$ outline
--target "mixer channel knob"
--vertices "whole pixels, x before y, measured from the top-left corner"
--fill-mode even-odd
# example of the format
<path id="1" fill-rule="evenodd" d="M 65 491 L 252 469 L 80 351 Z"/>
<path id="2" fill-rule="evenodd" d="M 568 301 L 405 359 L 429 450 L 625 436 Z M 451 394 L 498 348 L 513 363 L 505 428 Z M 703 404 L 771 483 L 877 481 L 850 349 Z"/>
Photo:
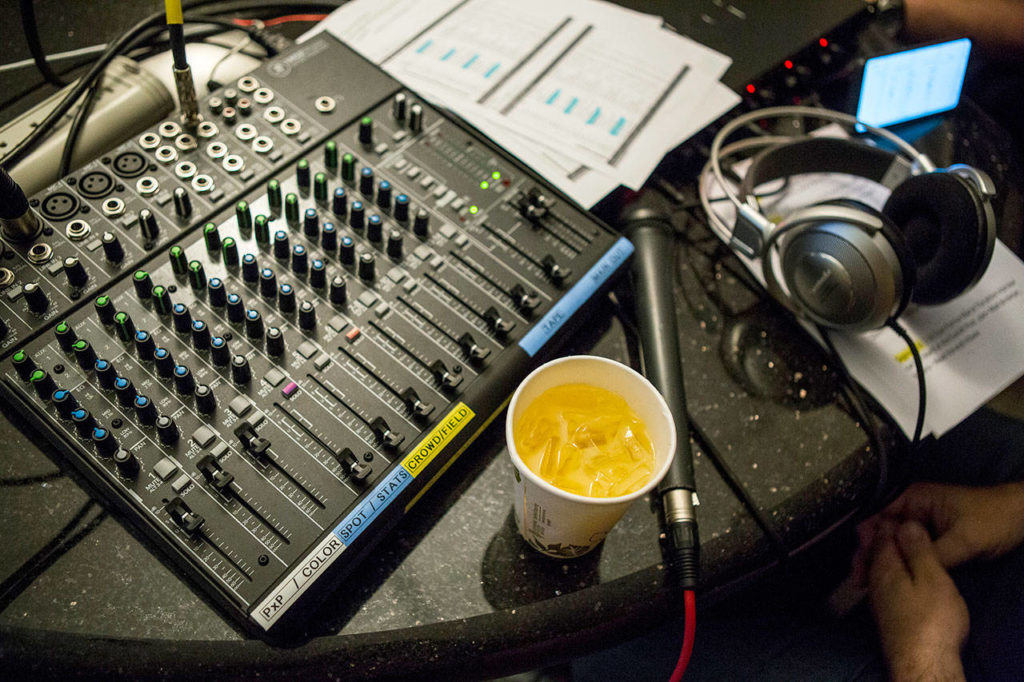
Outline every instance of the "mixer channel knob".
<path id="1" fill-rule="evenodd" d="M 199 291 L 206 288 L 207 280 L 204 266 L 199 260 L 191 260 L 188 265 L 188 277 L 191 288 L 195 291 Z"/>
<path id="2" fill-rule="evenodd" d="M 218 228 L 216 224 L 212 222 L 209 222 L 204 225 L 203 234 L 205 245 L 208 251 L 215 251 L 220 249 L 221 245 L 221 241 Z"/>
<path id="3" fill-rule="evenodd" d="M 343 187 L 339 187 L 334 190 L 332 201 L 332 213 L 340 219 L 344 219 L 347 208 L 347 195 Z"/>
<path id="4" fill-rule="evenodd" d="M 239 266 L 240 260 L 237 243 L 233 237 L 226 237 L 222 243 L 222 257 L 224 265 L 229 268 L 234 268 Z"/>
<path id="5" fill-rule="evenodd" d="M 297 195 L 293 193 L 288 193 L 285 197 L 285 217 L 287 222 L 293 226 L 298 224 L 300 218 L 299 213 L 299 203 Z"/>
<path id="6" fill-rule="evenodd" d="M 374 188 L 374 171 L 369 167 L 363 167 L 360 172 L 360 178 L 359 187 L 360 191 L 364 196 L 371 197 L 373 196 Z"/>
<path id="7" fill-rule="evenodd" d="M 173 445 L 179 440 L 180 434 L 179 428 L 171 417 L 164 415 L 160 415 L 156 421 L 156 427 L 158 438 L 163 445 Z"/>
<path id="8" fill-rule="evenodd" d="M 301 276 L 306 274 L 308 267 L 308 257 L 305 247 L 301 244 L 296 244 L 292 250 L 291 265 L 292 271 Z"/>
<path id="9" fill-rule="evenodd" d="M 373 144 L 373 121 L 371 116 L 365 116 L 359 121 L 358 136 L 359 143 L 365 146 L 369 146 Z"/>
<path id="10" fill-rule="evenodd" d="M 236 122 L 238 117 L 238 111 L 232 106 L 226 106 L 221 110 L 221 115 L 225 124 L 232 127 Z"/>
<path id="11" fill-rule="evenodd" d="M 339 153 L 337 143 L 333 140 L 328 140 L 324 146 L 324 166 L 333 174 L 337 172 L 339 161 Z"/>
<path id="12" fill-rule="evenodd" d="M 259 277 L 259 271 L 258 262 L 255 255 L 247 252 L 242 258 L 242 276 L 244 281 L 248 283 L 253 283 L 257 281 Z"/>
<path id="13" fill-rule="evenodd" d="M 502 318 L 500 313 L 495 306 L 491 306 L 484 312 L 484 318 L 490 328 L 498 338 L 505 338 L 510 331 L 515 327 L 515 321 Z"/>
<path id="14" fill-rule="evenodd" d="M 116 334 L 123 343 L 128 343 L 134 340 L 136 329 L 135 325 L 131 317 L 127 312 L 119 311 L 114 316 L 114 326 Z"/>
<path id="15" fill-rule="evenodd" d="M 340 174 L 343 181 L 351 183 L 355 181 L 355 176 L 356 158 L 350 153 L 345 153 L 342 157 Z"/>
<path id="16" fill-rule="evenodd" d="M 314 305 L 309 301 L 304 301 L 299 304 L 298 322 L 301 329 L 309 331 L 315 328 L 316 324 L 316 313 Z"/>
<path id="17" fill-rule="evenodd" d="M 245 356 L 241 355 L 233 355 L 231 362 L 231 371 L 233 381 L 238 384 L 247 384 L 251 379 L 251 370 L 249 362 Z"/>
<path id="18" fill-rule="evenodd" d="M 138 330 L 135 334 L 135 341 L 136 351 L 141 361 L 149 361 L 153 360 L 153 353 L 156 347 L 155 342 L 150 332 L 143 330 Z"/>
<path id="19" fill-rule="evenodd" d="M 13 356 L 12 361 L 17 372 L 22 381 L 29 381 L 30 376 L 37 366 L 33 359 L 23 350 L 19 350 Z"/>
<path id="20" fill-rule="evenodd" d="M 143 394 L 137 394 L 134 400 L 134 408 L 138 421 L 144 425 L 151 426 L 154 424 L 158 415 L 156 407 L 152 400 Z"/>
<path id="21" fill-rule="evenodd" d="M 89 438 L 95 425 L 95 419 L 87 409 L 79 407 L 72 410 L 70 414 L 71 421 L 74 425 L 79 436 L 83 438 Z"/>
<path id="22" fill-rule="evenodd" d="M 118 448 L 114 453 L 112 458 L 120 475 L 126 478 L 133 479 L 137 477 L 140 469 L 140 465 L 136 456 L 128 450 L 123 448 Z"/>
<path id="23" fill-rule="evenodd" d="M 385 212 L 389 212 L 391 208 L 391 204 L 392 188 L 390 182 L 386 180 L 381 180 L 378 185 L 377 196 L 377 203 Z"/>
<path id="24" fill-rule="evenodd" d="M 337 248 L 337 231 L 335 225 L 329 222 L 324 222 L 321 233 L 321 248 L 329 254 L 332 254 Z"/>
<path id="25" fill-rule="evenodd" d="M 437 358 L 430 366 L 430 370 L 443 389 L 448 390 L 452 390 L 459 386 L 462 382 L 462 377 L 450 371 L 445 364 L 443 360 Z"/>
<path id="26" fill-rule="evenodd" d="M 182 247 L 178 245 L 173 245 L 168 251 L 169 259 L 172 267 L 172 271 L 177 275 L 185 275 L 188 269 L 188 261 L 186 253 Z"/>
<path id="27" fill-rule="evenodd" d="M 209 349 L 210 337 L 211 336 L 209 327 L 204 320 L 195 319 L 192 323 L 191 329 L 192 343 L 194 348 L 198 350 L 205 350 Z"/>
<path id="28" fill-rule="evenodd" d="M 400 260 L 402 258 L 403 248 L 403 235 L 401 231 L 393 228 L 389 233 L 387 244 L 387 255 L 396 260 Z"/>
<path id="29" fill-rule="evenodd" d="M 175 331 L 182 334 L 189 333 L 191 329 L 192 317 L 188 307 L 184 304 L 179 302 L 172 305 L 172 314 Z"/>
<path id="30" fill-rule="evenodd" d="M 430 416 L 434 410 L 434 406 L 421 400 L 414 388 L 410 386 L 401 393 L 401 397 L 406 406 L 411 412 L 415 419 L 423 420 Z"/>
<path id="31" fill-rule="evenodd" d="M 170 378 L 173 374 L 174 369 L 176 365 L 172 355 L 169 350 L 163 347 L 158 347 L 153 351 L 153 355 L 158 375 L 163 378 Z"/>
<path id="32" fill-rule="evenodd" d="M 193 209 L 191 199 L 187 191 L 181 187 L 176 187 L 173 193 L 173 199 L 176 216 L 181 220 L 186 220 L 191 216 Z"/>
<path id="33" fill-rule="evenodd" d="M 270 240 L 269 220 L 266 215 L 260 214 L 255 217 L 254 224 L 254 234 L 257 242 L 260 246 L 269 244 Z"/>
<path id="34" fill-rule="evenodd" d="M 396 221 L 404 223 L 408 221 L 409 216 L 410 198 L 404 193 L 398 195 L 395 199 L 393 211 L 393 216 Z"/>
<path id="35" fill-rule="evenodd" d="M 326 174 L 319 172 L 314 175 L 313 182 L 313 194 L 316 202 L 322 204 L 326 202 L 328 198 L 328 191 L 329 189 Z"/>
<path id="36" fill-rule="evenodd" d="M 195 385 L 195 380 L 193 375 L 188 367 L 183 365 L 176 365 L 173 372 L 176 387 L 179 392 L 185 395 L 189 395 L 194 391 Z"/>
<path id="37" fill-rule="evenodd" d="M 236 222 L 240 235 L 246 235 L 252 228 L 252 216 L 250 207 L 246 201 L 242 200 L 237 203 L 235 211 L 236 217 Z"/>
<path id="38" fill-rule="evenodd" d="M 101 237 L 101 242 L 104 252 L 105 258 L 112 263 L 118 263 L 122 261 L 124 257 L 124 252 L 123 247 L 118 237 L 113 232 L 105 231 Z"/>
<path id="39" fill-rule="evenodd" d="M 114 316 L 116 312 L 111 298 L 107 295 L 101 295 L 95 300 L 94 307 L 101 323 L 105 325 L 113 323 Z"/>
<path id="40" fill-rule="evenodd" d="M 70 352 L 74 343 L 77 339 L 77 335 L 73 328 L 65 321 L 61 321 L 56 327 L 54 331 L 56 337 L 61 348 L 65 352 Z"/>
<path id="41" fill-rule="evenodd" d="M 405 121 L 407 112 L 407 96 L 403 93 L 397 93 L 392 100 L 392 115 L 396 122 L 402 123 Z"/>
<path id="42" fill-rule="evenodd" d="M 278 214 L 281 212 L 282 206 L 282 195 L 280 183 L 277 179 L 270 179 L 267 184 L 267 193 L 268 203 L 273 213 Z"/>
<path id="43" fill-rule="evenodd" d="M 283 260 L 287 260 L 290 252 L 290 247 L 288 235 L 285 231 L 279 230 L 274 234 L 273 253 L 276 259 Z"/>
<path id="44" fill-rule="evenodd" d="M 49 300 L 46 294 L 36 282 L 28 282 L 22 286 L 22 293 L 31 312 L 38 314 L 44 313 L 49 306 Z"/>
<path id="45" fill-rule="evenodd" d="M 329 298 L 331 302 L 336 305 L 341 305 L 345 303 L 347 299 L 347 282 L 345 278 L 340 275 L 336 275 L 331 281 L 329 291 Z"/>
<path id="46" fill-rule="evenodd" d="M 94 372 L 101 387 L 108 390 L 112 389 L 117 375 L 112 363 L 105 359 L 99 358 L 94 364 Z"/>
<path id="47" fill-rule="evenodd" d="M 414 234 L 422 238 L 426 238 L 429 234 L 429 213 L 423 208 L 417 210 L 414 220 L 413 229 Z"/>
<path id="48" fill-rule="evenodd" d="M 229 322 L 236 323 L 240 323 L 244 321 L 245 315 L 245 310 L 244 303 L 241 298 L 237 293 L 232 292 L 227 295 L 227 312 Z"/>
<path id="49" fill-rule="evenodd" d="M 124 408 L 131 407 L 137 394 L 132 381 L 126 377 L 115 377 L 113 387 L 119 404 Z"/>
<path id="50" fill-rule="evenodd" d="M 77 363 L 82 370 L 88 370 L 93 368 L 96 360 L 96 353 L 89 342 L 83 339 L 78 339 L 72 345 L 72 350 L 74 351 Z"/>
<path id="51" fill-rule="evenodd" d="M 216 307 L 221 307 L 225 305 L 227 296 L 226 289 L 222 280 L 217 277 L 213 277 L 208 280 L 207 290 L 208 300 L 211 306 Z"/>
<path id="52" fill-rule="evenodd" d="M 296 165 L 296 178 L 298 187 L 304 192 L 308 192 L 311 184 L 310 168 L 308 160 L 304 159 L 300 159 Z"/>
<path id="53" fill-rule="evenodd" d="M 156 217 L 149 209 L 144 208 L 139 211 L 138 218 L 138 223 L 141 235 L 144 241 L 149 242 L 153 242 L 158 238 L 159 232 L 159 228 Z"/>
<path id="54" fill-rule="evenodd" d="M 268 267 L 260 269 L 260 291 L 261 295 L 267 298 L 273 298 L 277 291 L 277 286 L 276 275 L 272 269 Z"/>
<path id="55" fill-rule="evenodd" d="M 103 457 L 108 457 L 112 456 L 119 446 L 117 440 L 108 429 L 98 426 L 92 428 L 91 439 L 99 455 Z"/>
<path id="56" fill-rule="evenodd" d="M 276 327 L 269 327 L 266 333 L 266 352 L 272 356 L 281 356 L 284 352 L 284 336 L 280 329 Z"/>
<path id="57" fill-rule="evenodd" d="M 342 264 L 351 265 L 355 262 L 355 245 L 353 239 L 346 235 L 341 237 L 341 243 L 339 249 L 339 259 Z"/>
<path id="58" fill-rule="evenodd" d="M 368 282 L 372 281 L 375 277 L 375 257 L 373 253 L 365 252 L 359 256 L 358 274 L 361 279 Z"/>
<path id="59" fill-rule="evenodd" d="M 371 241 L 377 243 L 383 240 L 382 227 L 383 224 L 380 215 L 372 214 L 369 218 L 367 222 L 366 237 Z"/>
<path id="60" fill-rule="evenodd" d="M 310 286 L 319 289 L 321 289 L 326 286 L 326 265 L 321 259 L 314 259 L 310 267 L 309 280 Z"/>
<path id="61" fill-rule="evenodd" d="M 28 381 L 35 389 L 40 399 L 45 401 L 50 399 L 52 395 L 58 388 L 55 382 L 48 372 L 40 368 L 36 368 L 29 376 Z"/>
<path id="62" fill-rule="evenodd" d="M 137 297 L 141 300 L 149 299 L 152 295 L 153 285 L 152 279 L 148 272 L 144 270 L 138 270 L 133 274 L 132 281 Z"/>
<path id="63" fill-rule="evenodd" d="M 303 231 L 306 236 L 309 237 L 315 241 L 319 234 L 319 219 L 316 209 L 310 208 L 305 211 L 303 221 Z"/>
<path id="64" fill-rule="evenodd" d="M 257 339 L 262 337 L 264 333 L 264 325 L 262 317 L 259 311 L 254 309 L 250 309 L 246 311 L 245 318 L 246 334 L 251 339 Z"/>
<path id="65" fill-rule="evenodd" d="M 278 304 L 279 310 L 283 313 L 289 313 L 294 311 L 296 306 L 295 299 L 295 293 L 294 288 L 289 284 L 283 283 L 279 286 L 278 295 Z"/>
<path id="66" fill-rule="evenodd" d="M 161 315 L 166 315 L 172 313 L 172 302 L 167 288 L 161 285 L 157 285 L 153 289 L 151 296 L 156 312 Z"/>
<path id="67" fill-rule="evenodd" d="M 490 350 L 477 344 L 476 341 L 470 332 L 465 332 L 458 340 L 460 346 L 474 364 L 479 364 L 490 355 Z"/>
<path id="68" fill-rule="evenodd" d="M 409 112 L 409 128 L 414 133 L 418 133 L 422 131 L 423 125 L 423 108 L 418 102 L 411 105 Z"/>
<path id="69" fill-rule="evenodd" d="M 365 210 L 361 201 L 353 201 L 349 211 L 349 224 L 354 229 L 360 230 L 364 227 Z"/>
<path id="70" fill-rule="evenodd" d="M 230 360 L 230 354 L 228 348 L 228 344 L 225 338 L 220 336 L 213 336 L 210 341 L 211 360 L 214 365 L 222 367 L 227 365 Z"/>
<path id="71" fill-rule="evenodd" d="M 79 288 L 85 285 L 89 276 L 84 267 L 78 258 L 74 256 L 69 256 L 64 259 L 63 264 L 63 269 L 69 285 L 73 288 Z"/>
<path id="72" fill-rule="evenodd" d="M 77 400 L 70 391 L 63 389 L 56 389 L 51 395 L 50 400 L 62 418 L 66 419 L 70 419 L 71 414 L 78 406 Z"/>
<path id="73" fill-rule="evenodd" d="M 194 394 L 196 408 L 200 414 L 210 414 L 214 412 L 216 408 L 216 398 L 211 388 L 205 384 L 199 384 L 196 388 Z"/>

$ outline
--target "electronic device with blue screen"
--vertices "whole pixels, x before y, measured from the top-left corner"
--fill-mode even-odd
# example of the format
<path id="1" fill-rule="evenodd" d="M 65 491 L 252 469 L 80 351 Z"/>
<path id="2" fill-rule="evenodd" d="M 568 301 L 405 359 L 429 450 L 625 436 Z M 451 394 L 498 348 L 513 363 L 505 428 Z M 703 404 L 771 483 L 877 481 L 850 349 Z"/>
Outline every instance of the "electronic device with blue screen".
<path id="1" fill-rule="evenodd" d="M 964 38 L 875 57 L 865 63 L 856 115 L 858 120 L 868 125 L 879 127 L 888 126 L 947 111 L 956 107 L 959 101 L 971 49 L 971 40 Z"/>

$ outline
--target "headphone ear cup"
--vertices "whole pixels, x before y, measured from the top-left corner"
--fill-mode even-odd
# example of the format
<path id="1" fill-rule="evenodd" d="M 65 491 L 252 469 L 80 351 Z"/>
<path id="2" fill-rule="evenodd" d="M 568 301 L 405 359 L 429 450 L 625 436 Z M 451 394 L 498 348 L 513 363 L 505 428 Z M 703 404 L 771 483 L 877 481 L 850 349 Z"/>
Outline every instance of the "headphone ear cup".
<path id="1" fill-rule="evenodd" d="M 906 257 L 899 234 L 878 212 L 859 202 L 840 200 L 801 208 L 779 223 L 776 234 L 789 231 L 777 244 L 779 254 L 778 267 L 789 296 L 778 285 L 768 252 L 762 253 L 762 267 L 769 290 L 777 299 L 785 300 L 800 313 L 826 326 L 852 330 L 876 329 L 898 313 L 908 299 L 906 279 L 913 280 L 912 261 Z"/>
<path id="2" fill-rule="evenodd" d="M 939 171 L 909 178 L 894 189 L 882 211 L 902 235 L 914 263 L 917 281 L 910 300 L 925 305 L 933 305 L 947 302 L 973 285 L 987 267 L 992 255 L 987 247 L 988 233 L 992 228 L 984 200 L 968 181 L 951 173 Z"/>
<path id="3" fill-rule="evenodd" d="M 902 233 L 889 217 L 883 212 L 861 201 L 847 198 L 842 198 L 821 202 L 821 205 L 835 205 L 852 207 L 876 217 L 881 221 L 882 226 L 881 233 L 893 251 L 899 264 L 902 278 L 902 287 L 899 301 L 892 317 L 898 317 L 905 309 L 912 298 L 917 281 L 917 273 L 913 255 Z"/>

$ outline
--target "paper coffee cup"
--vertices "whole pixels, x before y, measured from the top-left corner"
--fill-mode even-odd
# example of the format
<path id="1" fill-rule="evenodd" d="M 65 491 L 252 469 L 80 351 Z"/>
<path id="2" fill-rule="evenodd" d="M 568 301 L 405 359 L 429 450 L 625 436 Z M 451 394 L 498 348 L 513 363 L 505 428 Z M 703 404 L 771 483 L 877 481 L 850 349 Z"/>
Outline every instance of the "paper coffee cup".
<path id="1" fill-rule="evenodd" d="M 515 486 L 515 520 L 520 533 L 531 546 L 550 557 L 569 558 L 582 556 L 598 545 L 635 500 L 642 497 L 656 487 L 668 470 L 676 449 L 676 433 L 673 419 L 664 398 L 646 378 L 623 364 L 597 356 L 570 356 L 546 363 L 528 375 L 513 394 L 507 411 L 506 442 L 514 468 Z M 523 462 L 515 445 L 514 426 L 527 407 L 546 390 L 564 384 L 586 384 L 611 391 L 621 396 L 645 423 L 655 453 L 655 466 L 650 480 L 641 488 L 627 495 L 605 498 L 583 496 L 560 489 L 542 479 Z"/>

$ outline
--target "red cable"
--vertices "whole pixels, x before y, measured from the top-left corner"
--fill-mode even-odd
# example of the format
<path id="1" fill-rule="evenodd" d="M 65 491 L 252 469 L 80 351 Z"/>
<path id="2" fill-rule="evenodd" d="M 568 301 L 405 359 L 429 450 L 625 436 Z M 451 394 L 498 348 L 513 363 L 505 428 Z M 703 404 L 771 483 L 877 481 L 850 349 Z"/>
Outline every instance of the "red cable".
<path id="1" fill-rule="evenodd" d="M 685 615 L 684 628 L 685 626 L 684 637 L 681 652 L 675 668 L 670 678 L 670 682 L 681 682 L 691 658 L 694 644 L 694 640 L 696 619 L 695 594 L 693 590 L 685 590 L 684 595 Z"/>
<path id="2" fill-rule="evenodd" d="M 327 14 L 295 14 L 282 16 L 267 20 L 262 22 L 264 26 L 269 27 L 285 23 L 294 22 L 319 22 L 326 18 Z M 243 26 L 251 26 L 256 24 L 259 20 L 245 19 L 233 19 L 234 23 Z"/>

